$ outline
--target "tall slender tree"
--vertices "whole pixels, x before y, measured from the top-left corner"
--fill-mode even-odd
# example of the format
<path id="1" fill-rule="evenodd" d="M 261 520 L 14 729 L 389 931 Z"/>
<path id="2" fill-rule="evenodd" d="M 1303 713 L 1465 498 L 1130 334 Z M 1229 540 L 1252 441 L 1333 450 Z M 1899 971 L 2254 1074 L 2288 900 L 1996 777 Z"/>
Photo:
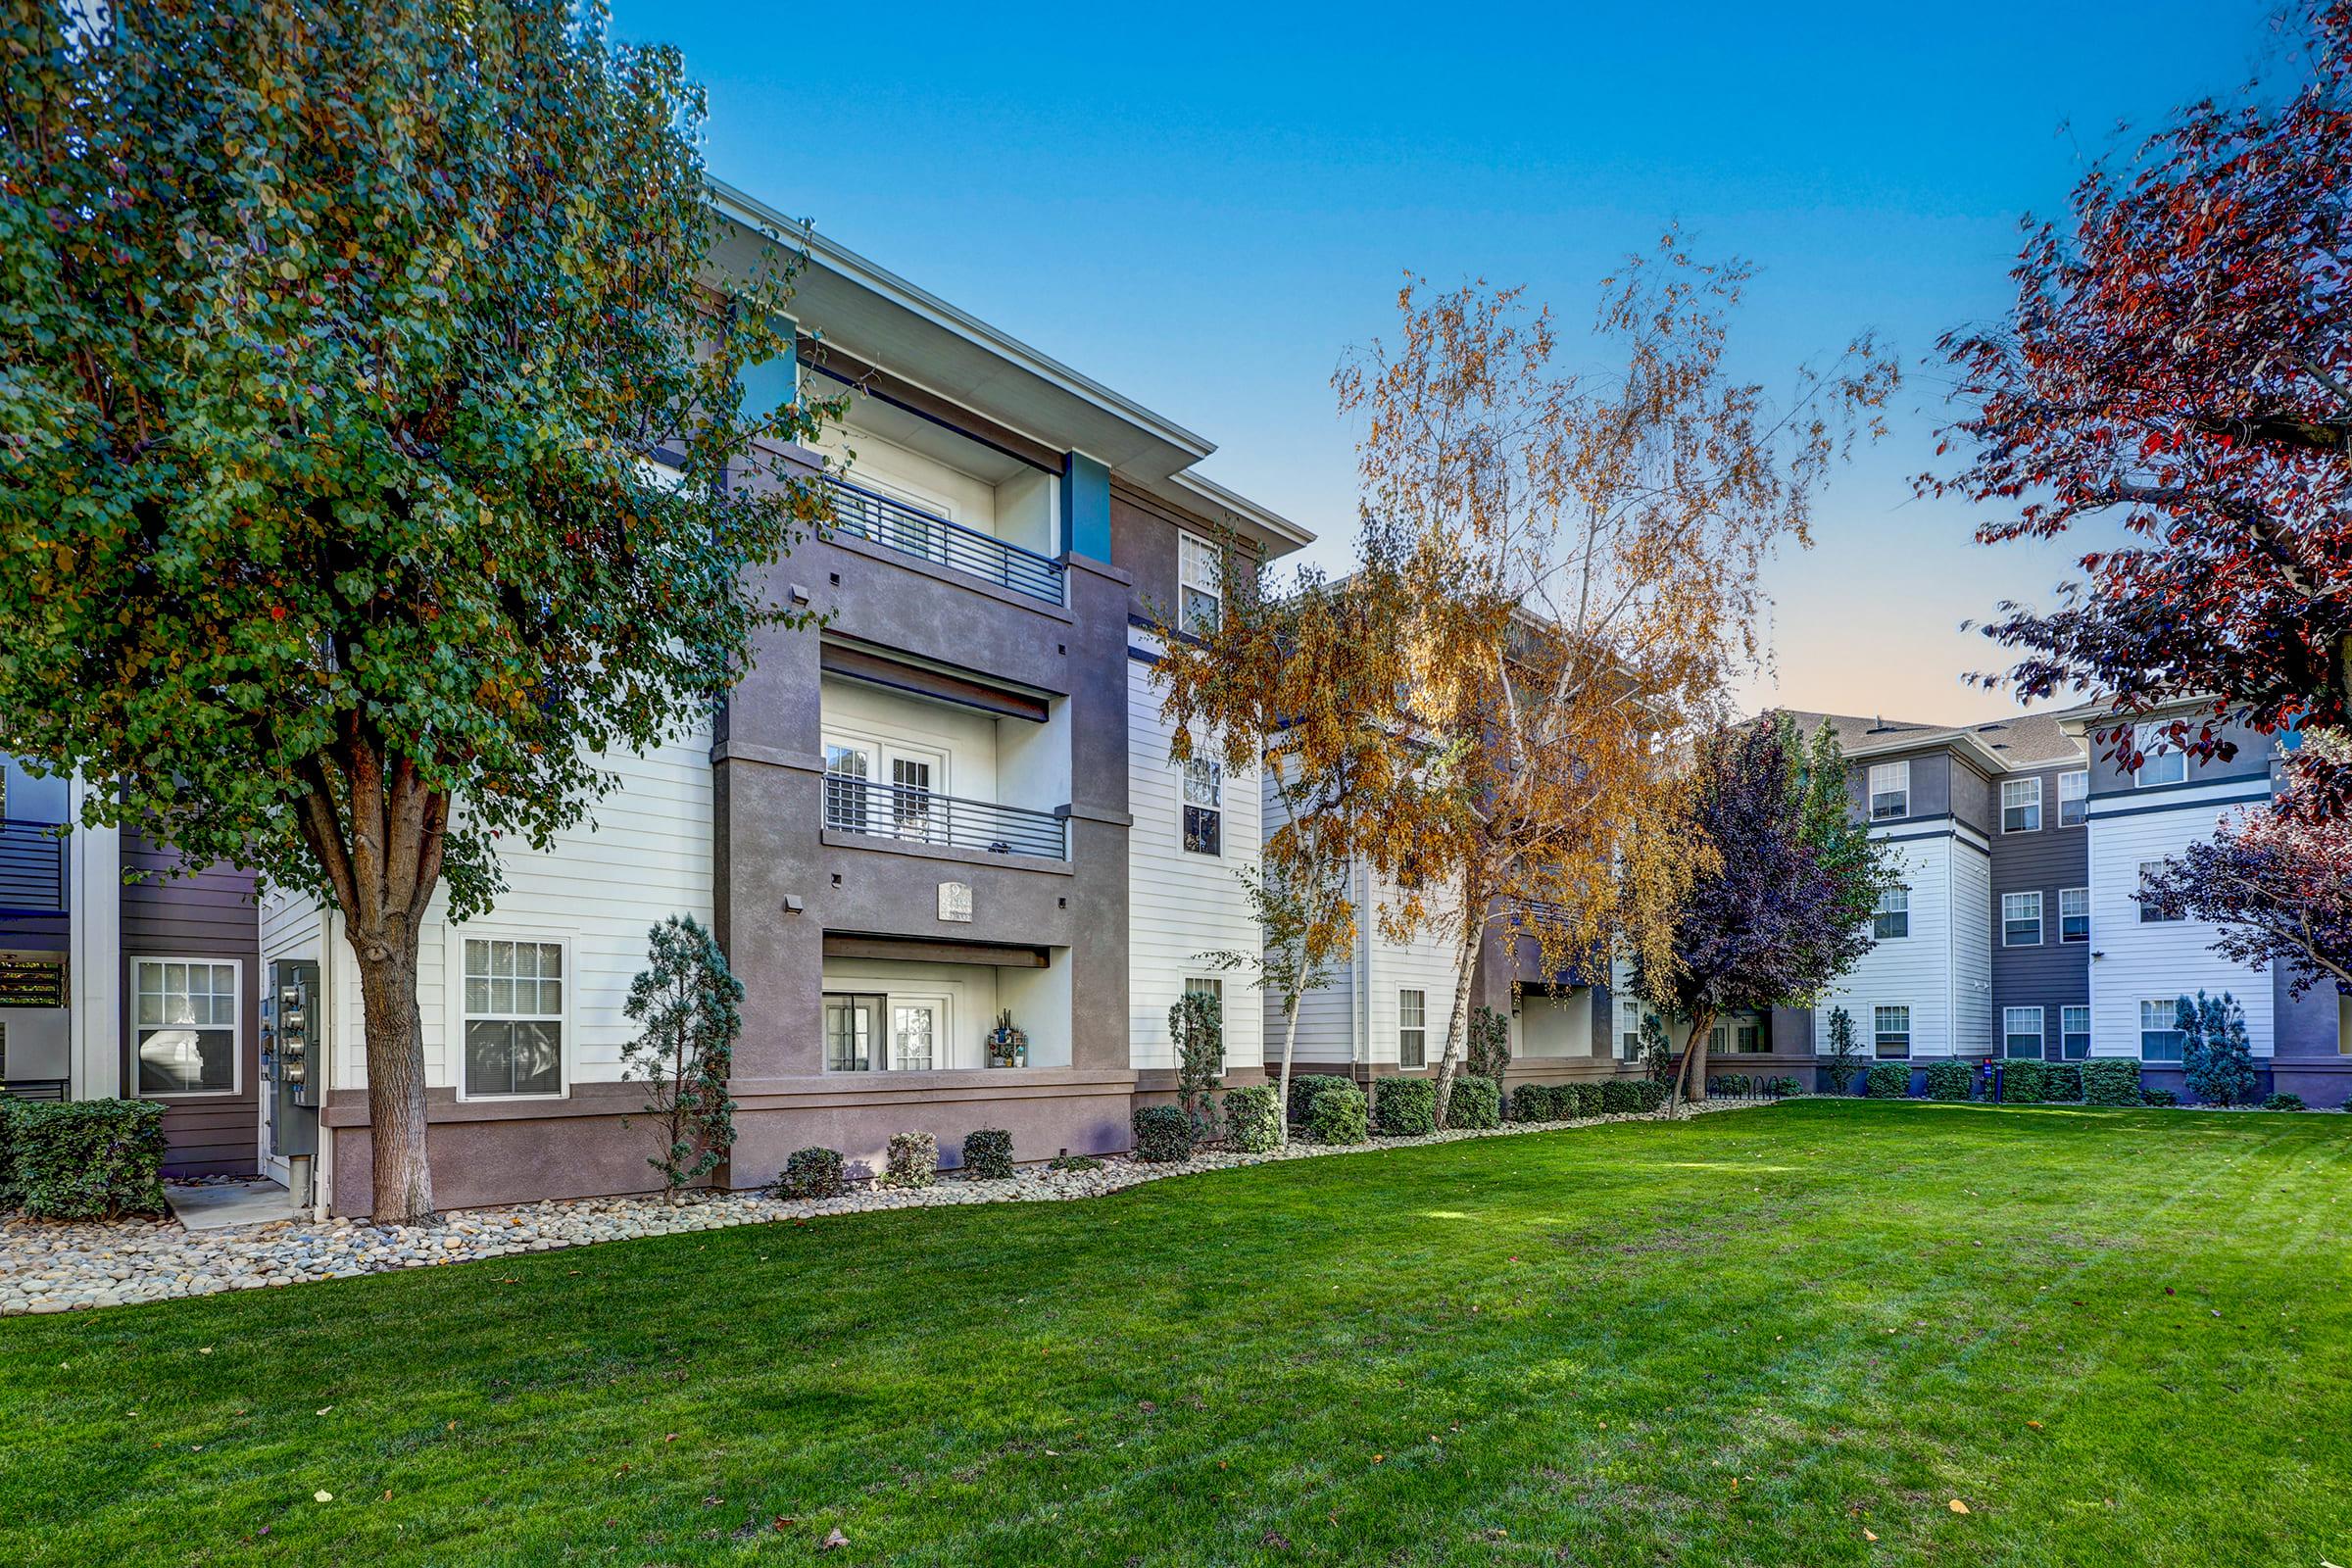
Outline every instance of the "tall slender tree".
<path id="1" fill-rule="evenodd" d="M 2224 718 L 2239 716 L 2267 734 L 2289 727 L 2343 733 L 2352 725 L 2352 315 L 2345 308 L 2352 234 L 2352 0 L 2307 5 L 2307 40 L 2291 87 L 2204 100 L 2177 111 L 2124 158 L 2097 163 L 2074 188 L 2070 219 L 2032 225 L 2014 271 L 2018 298 L 2005 322 L 1952 333 L 1941 341 L 1969 412 L 1946 436 L 1965 458 L 1959 468 L 1923 478 L 1924 491 L 1960 496 L 1986 509 L 1977 536 L 1985 543 L 2090 532 L 2080 580 L 2063 586 L 2053 609 L 2004 603 L 1985 632 L 2021 656 L 2004 677 L 2029 698 L 2073 688 L 2111 704 L 2126 720 L 2203 698 L 2205 711 L 2162 721 L 2174 744 L 2205 758 L 2234 752 Z M 2302 808 L 2334 814 L 2352 809 L 2352 763 L 2311 752 Z M 2127 721 L 2104 736 L 2109 753 L 2127 767 L 2138 764 L 2142 732 Z"/>
<path id="2" fill-rule="evenodd" d="M 820 502 L 766 455 L 814 431 L 817 407 L 744 405 L 742 372 L 792 354 L 783 243 L 747 277 L 708 276 L 712 222 L 697 137 L 705 107 L 673 49 L 612 44 L 602 4 L 558 0 L 282 5 L 263 0 L 125 0 L 101 27 L 70 0 L 25 0 L 0 22 L 0 747 L 92 781 L 85 822 L 134 821 L 198 864 L 228 858 L 334 906 L 356 956 L 364 1015 L 376 1218 L 419 1222 L 433 1212 L 416 983 L 419 931 L 438 895 L 454 920 L 485 910 L 498 893 L 500 844 L 546 845 L 612 783 L 602 754 L 643 749 L 702 722 L 747 664 L 754 627 L 786 615 L 752 571 L 820 516 Z"/>
<path id="3" fill-rule="evenodd" d="M 1770 711 L 1751 723 L 1715 729 L 1695 747 L 1690 814 L 1682 829 L 1714 848 L 1713 868 L 1694 883 L 1673 925 L 1674 966 L 1661 970 L 1637 960 L 1635 990 L 1653 1004 L 1682 1017 L 1689 1029 L 1673 1099 L 1705 1097 L 1709 1030 L 1727 1012 L 1807 1004 L 1874 945 L 1869 914 L 1895 872 L 1848 808 L 1844 765 L 1834 734 L 1825 726 L 1808 747 L 1787 714 Z"/>
<path id="4" fill-rule="evenodd" d="M 1552 318 L 1511 289 L 1432 290 L 1411 277 L 1399 293 L 1400 334 L 1348 357 L 1334 379 L 1344 414 L 1359 420 L 1359 567 L 1338 583 L 1309 576 L 1292 596 L 1229 595 L 1226 624 L 1161 662 L 1180 749 L 1217 734 L 1238 759 L 1258 743 L 1314 781 L 1311 816 L 1269 839 L 1270 857 L 1311 837 L 1321 854 L 1365 864 L 1378 877 L 1383 934 L 1435 933 L 1452 953 L 1455 984 L 1438 1077 L 1441 1113 L 1459 1063 L 1483 948 L 1491 938 L 1531 938 L 1544 973 L 1590 967 L 1613 943 L 1631 944 L 1663 972 L 1670 914 L 1708 852 L 1673 834 L 1684 785 L 1668 759 L 1711 717 L 1737 673 L 1756 661 L 1760 565 L 1783 541 L 1806 542 L 1811 504 L 1828 473 L 1876 422 L 1896 371 L 1866 335 L 1827 371 L 1800 370 L 1782 401 L 1731 375 L 1724 360 L 1747 270 L 1698 262 L 1674 234 L 1605 282 L 1594 324 L 1600 366 L 1587 374 L 1563 369 Z"/>

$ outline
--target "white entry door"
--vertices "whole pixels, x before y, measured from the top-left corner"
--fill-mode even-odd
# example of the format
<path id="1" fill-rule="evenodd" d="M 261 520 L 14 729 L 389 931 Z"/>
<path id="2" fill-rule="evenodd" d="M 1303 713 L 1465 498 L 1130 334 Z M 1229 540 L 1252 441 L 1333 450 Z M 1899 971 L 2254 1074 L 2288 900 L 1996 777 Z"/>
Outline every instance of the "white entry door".
<path id="1" fill-rule="evenodd" d="M 931 1070 L 951 1065 L 946 1049 L 947 1005 L 945 998 L 891 998 L 891 1029 L 890 1067 L 894 1070 Z"/>

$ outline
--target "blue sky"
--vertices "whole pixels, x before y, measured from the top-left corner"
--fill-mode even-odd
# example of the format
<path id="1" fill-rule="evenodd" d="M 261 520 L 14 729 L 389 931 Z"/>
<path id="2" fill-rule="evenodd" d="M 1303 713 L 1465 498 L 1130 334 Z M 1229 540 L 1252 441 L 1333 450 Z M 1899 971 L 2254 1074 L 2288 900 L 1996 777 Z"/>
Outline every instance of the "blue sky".
<path id="1" fill-rule="evenodd" d="M 1776 673 L 1754 682 L 1750 701 L 1951 720 L 2008 710 L 2008 700 L 1961 686 L 1999 652 L 1957 626 L 2006 597 L 2041 599 L 2067 569 L 2064 550 L 1973 545 L 1968 511 L 1912 499 L 1909 476 L 1930 463 L 1942 378 L 1923 361 L 1940 330 L 2001 312 L 2021 213 L 2056 211 L 2086 159 L 2110 146 L 2116 124 L 2237 83 L 2276 38 L 2254 0 L 1904 8 L 1871 5 L 1185 9 L 752 7 L 615 0 L 617 34 L 677 43 L 710 97 L 708 158 L 712 172 L 1218 443 L 1203 471 L 1320 532 L 1326 560 L 1344 561 L 1353 514 L 1352 455 L 1327 383 L 1342 350 L 1391 331 L 1400 273 L 1520 283 L 1581 328 L 1608 267 L 1679 220 L 1706 253 L 1742 255 L 1762 270 L 1735 334 L 1738 369 L 1771 383 L 1869 325 L 1901 351 L 1907 375 L 1886 441 L 1838 477 L 1822 503 L 1813 552 L 1784 554 L 1770 573 Z"/>

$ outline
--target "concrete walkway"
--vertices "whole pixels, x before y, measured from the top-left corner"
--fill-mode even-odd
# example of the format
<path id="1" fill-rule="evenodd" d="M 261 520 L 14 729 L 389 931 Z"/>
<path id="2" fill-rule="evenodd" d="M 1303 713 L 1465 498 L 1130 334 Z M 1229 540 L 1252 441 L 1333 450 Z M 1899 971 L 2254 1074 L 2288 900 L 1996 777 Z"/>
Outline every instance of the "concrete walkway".
<path id="1" fill-rule="evenodd" d="M 167 1187 L 167 1200 L 175 1217 L 189 1231 L 211 1231 L 295 1219 L 301 1216 L 288 1190 L 272 1181 L 258 1179 L 249 1182 Z"/>

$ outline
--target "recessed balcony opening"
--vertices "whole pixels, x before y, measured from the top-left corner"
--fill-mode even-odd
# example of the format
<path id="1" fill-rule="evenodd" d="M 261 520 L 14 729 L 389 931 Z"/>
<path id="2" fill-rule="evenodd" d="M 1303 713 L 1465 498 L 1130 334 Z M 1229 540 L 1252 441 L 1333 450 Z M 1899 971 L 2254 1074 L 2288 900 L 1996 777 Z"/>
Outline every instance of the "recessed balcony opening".
<path id="1" fill-rule="evenodd" d="M 1061 811 L 1071 796 L 1066 703 L 1059 698 L 1005 701 L 1014 711 L 991 711 L 986 690 L 942 674 L 932 680 L 939 692 L 972 691 L 967 699 L 897 689 L 882 682 L 828 672 L 820 680 L 820 721 L 824 759 L 823 826 L 826 831 L 985 855 L 1067 859 L 1067 826 Z M 891 672 L 870 658 L 857 666 L 880 676 Z M 852 662 L 852 656 L 827 649 L 827 663 Z M 911 682 L 927 673 L 907 666 L 902 672 Z"/>
<path id="2" fill-rule="evenodd" d="M 975 950 L 970 962 L 891 958 L 893 941 L 828 935 L 823 968 L 820 1018 L 824 1072 L 835 1074 L 1067 1067 L 1070 1063 L 1069 969 L 1066 949 Z"/>
<path id="3" fill-rule="evenodd" d="M 1064 602 L 1062 566 L 1058 560 L 1058 474 L 877 397 L 856 392 L 843 425 L 827 429 L 816 444 L 829 460 L 826 484 L 833 511 L 833 531 L 984 578 L 996 585 L 1057 605 Z"/>

